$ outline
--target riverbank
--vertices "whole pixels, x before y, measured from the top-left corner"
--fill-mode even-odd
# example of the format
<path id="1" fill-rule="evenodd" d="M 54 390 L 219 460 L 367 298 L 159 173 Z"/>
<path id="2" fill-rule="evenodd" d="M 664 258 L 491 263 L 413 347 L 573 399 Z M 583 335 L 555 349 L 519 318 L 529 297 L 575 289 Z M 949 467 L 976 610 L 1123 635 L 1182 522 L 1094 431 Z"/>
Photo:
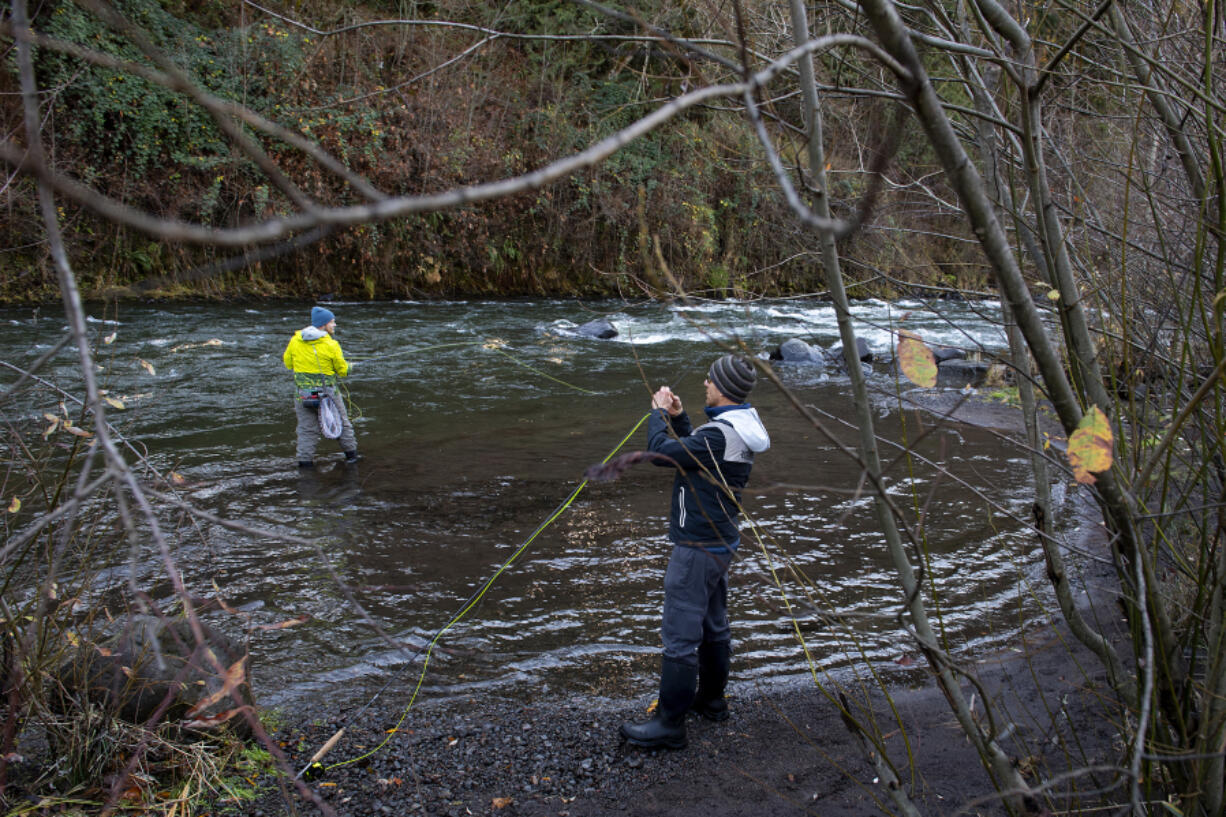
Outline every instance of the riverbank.
<path id="1" fill-rule="evenodd" d="M 838 702 L 844 699 L 853 718 L 878 737 L 909 799 L 922 814 L 1004 814 L 997 792 L 922 659 L 905 658 L 868 678 L 767 688 L 737 681 L 735 666 L 729 690 L 732 718 L 721 725 L 690 716 L 687 750 L 646 752 L 628 746 L 617 736 L 620 722 L 645 717 L 654 689 L 625 690 L 633 699 L 613 700 L 576 696 L 529 702 L 481 696 L 422 703 L 387 737 L 400 713 L 387 705 L 354 718 L 346 711 L 298 712 L 279 736 L 298 770 L 342 725 L 347 727 L 342 743 L 323 760 L 327 768 L 308 783 L 318 803 L 305 802 L 300 793 L 266 791 L 245 813 L 263 816 L 322 813 L 463 815 L 476 814 L 606 817 L 623 814 L 725 817 L 899 813 L 868 743 L 852 727 Z M 961 685 L 977 718 L 985 718 L 984 698 L 988 698 L 1002 744 L 1032 785 L 1065 776 L 1049 794 L 1045 812 L 1078 811 L 1113 795 L 1120 754 L 1116 726 L 1120 719 L 1099 663 L 1057 623 L 1028 629 L 1008 648 L 974 658 Z M 1084 604 L 1099 603 L 1100 622 L 1110 607 L 1112 573 L 1103 537 L 1086 517 L 1072 546 Z M 1018 413 L 977 398 L 957 401 L 958 421 L 1014 432 L 1022 426 Z M 917 399 L 936 414 L 948 414 L 947 398 L 937 393 Z M 350 762 L 387 739 L 386 745 L 356 762 Z M 383 700 L 408 700 L 404 691 Z"/>
<path id="2" fill-rule="evenodd" d="M 574 698 L 530 704 L 492 698 L 466 698 L 416 707 L 384 747 L 360 762 L 329 768 L 308 784 L 322 805 L 338 814 L 520 815 L 604 817 L 623 814 L 692 817 L 759 815 L 859 815 L 897 812 L 864 745 L 850 730 L 826 691 L 810 685 L 766 692 L 737 682 L 734 675 L 730 689 L 731 719 L 719 725 L 691 716 L 688 749 L 674 752 L 642 752 L 619 741 L 616 728 L 624 720 L 641 718 L 653 694 L 645 689 L 633 703 Z M 980 659 L 972 669 L 984 693 L 992 699 L 999 724 L 1011 734 L 1003 742 L 1033 783 L 1076 767 L 1113 764 L 1115 713 L 1101 695 L 1102 673 L 1082 670 L 1095 665 L 1059 631 L 1040 630 L 1026 635 L 1013 649 Z M 844 688 L 858 718 L 875 726 L 910 798 L 924 814 L 1002 813 L 992 785 L 938 689 L 919 672 L 886 673 L 888 694 L 875 688 L 866 697 Z M 342 743 L 325 761 L 339 764 L 380 743 L 399 713 L 384 710 L 368 712 L 348 727 Z M 289 745 L 296 769 L 346 721 L 347 712 L 334 712 L 287 727 L 277 738 Z M 318 806 L 271 791 L 241 812 L 262 816 L 322 813 Z M 1076 793 L 1107 781 L 1073 777 L 1053 809 L 1075 809 L 1091 802 Z"/>

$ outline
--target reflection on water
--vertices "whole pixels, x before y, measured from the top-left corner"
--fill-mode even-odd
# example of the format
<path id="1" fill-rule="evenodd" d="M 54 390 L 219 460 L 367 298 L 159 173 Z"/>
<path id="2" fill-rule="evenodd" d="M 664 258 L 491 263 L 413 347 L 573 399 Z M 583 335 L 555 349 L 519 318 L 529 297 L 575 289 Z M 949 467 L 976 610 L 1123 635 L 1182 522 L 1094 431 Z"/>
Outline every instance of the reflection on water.
<path id="1" fill-rule="evenodd" d="M 112 324 L 93 316 L 98 337 L 115 332 L 114 343 L 98 347 L 103 387 L 128 405 L 114 420 L 161 467 L 184 475 L 186 499 L 214 513 L 313 540 L 318 547 L 268 540 L 166 514 L 179 542 L 178 565 L 197 594 L 211 596 L 214 581 L 228 604 L 257 626 L 310 616 L 304 626 L 250 631 L 250 648 L 265 703 L 291 702 L 302 695 L 354 693 L 406 670 L 406 652 L 382 641 L 351 607 L 348 592 L 394 638 L 411 650 L 429 642 L 574 489 L 586 467 L 603 459 L 646 412 L 652 388 L 671 382 L 693 412 L 700 410 L 705 367 L 720 351 L 711 337 L 738 338 L 762 353 L 793 336 L 830 348 L 838 339 L 829 304 L 782 301 L 693 307 L 555 302 L 336 304 L 338 339 L 357 366 L 348 387 L 364 462 L 348 467 L 325 445 L 315 471 L 295 470 L 291 384 L 280 357 L 290 333 L 306 323 L 303 305 L 122 307 Z M 492 585 L 479 604 L 440 639 L 424 688 L 431 695 L 497 688 L 528 697 L 562 691 L 625 695 L 655 672 L 670 478 L 666 470 L 640 465 L 615 482 L 591 485 Z M 870 500 L 855 494 L 860 474 L 825 435 L 807 424 L 773 387 L 761 385 L 752 397 L 775 443 L 756 467 L 746 499 L 756 535 L 747 534 L 731 578 L 737 679 L 770 682 L 808 675 L 793 616 L 819 670 L 836 670 L 858 659 L 893 660 L 906 649 L 897 621 L 901 600 Z M 1006 640 L 1028 616 L 1033 545 L 1013 517 L 1028 508 L 1027 471 L 1017 452 L 990 433 L 959 426 L 924 436 L 918 451 L 950 472 L 941 476 L 918 462 L 893 466 L 893 495 L 919 536 L 912 549 L 934 586 L 941 627 L 951 647 Z M 1000 349 L 1000 332 L 968 306 L 870 303 L 857 306 L 857 329 L 877 352 L 889 354 L 891 321 L 908 311 L 908 327 L 935 346 Z M 28 362 L 56 341 L 63 319 L 13 309 L 0 314 L 0 346 L 14 363 Z M 842 419 L 852 417 L 845 378 L 781 366 L 779 372 L 803 402 Z M 887 398 L 879 404 L 878 433 L 889 440 L 915 439 L 929 419 L 896 410 Z M 559 330 L 607 314 L 621 334 L 610 342 L 578 338 Z M 70 352 L 63 352 L 47 377 L 67 389 L 78 388 Z M 48 391 L 34 391 L 18 411 L 29 421 L 56 405 Z M 169 596 L 155 559 L 149 558 L 139 583 Z M 872 380 L 885 394 L 896 391 L 892 377 L 880 365 Z M 828 426 L 844 445 L 857 442 L 851 424 Z M 231 615 L 218 621 L 233 632 L 242 625 Z M 485 346 L 494 339 L 506 344 L 503 355 Z M 644 446 L 642 429 L 624 450 Z M 107 577 L 121 585 L 125 569 Z"/>

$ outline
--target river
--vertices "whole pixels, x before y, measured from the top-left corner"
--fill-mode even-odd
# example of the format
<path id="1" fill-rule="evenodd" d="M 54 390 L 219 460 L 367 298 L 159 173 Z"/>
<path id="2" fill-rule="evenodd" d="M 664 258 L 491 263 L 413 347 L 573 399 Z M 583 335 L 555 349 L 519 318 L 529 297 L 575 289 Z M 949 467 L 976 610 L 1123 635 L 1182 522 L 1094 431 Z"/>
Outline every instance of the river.
<path id="1" fill-rule="evenodd" d="M 348 467 L 325 439 L 315 470 L 295 467 L 291 382 L 280 358 L 290 334 L 308 322 L 303 304 L 94 306 L 89 309 L 103 387 L 126 406 L 112 420 L 158 469 L 181 475 L 180 496 L 212 514 L 314 540 L 319 549 L 257 537 L 166 511 L 161 520 L 176 542 L 176 563 L 198 597 L 221 596 L 234 613 L 209 612 L 208 619 L 249 642 L 257 695 L 264 704 L 288 706 L 304 696 L 361 697 L 390 680 L 412 686 L 422 665 L 374 634 L 329 575 L 334 570 L 388 635 L 414 648 L 430 641 L 478 589 L 496 577 L 475 607 L 440 636 L 420 694 L 440 696 L 486 692 L 532 698 L 562 693 L 616 697 L 646 690 L 656 674 L 670 472 L 650 465 L 635 466 L 614 482 L 593 483 L 503 571 L 496 573 L 578 485 L 586 468 L 607 456 L 648 410 L 650 389 L 671 382 L 693 415 L 701 415 L 705 366 L 721 352 L 712 338 L 738 337 L 757 353 L 797 336 L 827 348 L 838 343 L 831 305 L 804 300 L 682 305 L 539 301 L 334 303 L 340 344 L 357 365 L 347 388 L 363 461 Z M 835 444 L 801 417 L 774 386 L 762 382 L 751 396 L 773 438 L 773 448 L 759 457 L 744 501 L 763 543 L 747 533 L 731 579 L 735 682 L 785 683 L 810 675 L 801 632 L 815 671 L 840 673 L 862 660 L 907 663 L 911 650 L 897 623 L 901 597 L 871 500 L 854 495 L 860 473 Z M 898 461 L 890 471 L 893 498 L 912 518 L 923 511 L 921 555 L 944 637 L 955 652 L 1006 645 L 1037 610 L 1035 543 L 1017 520 L 1028 512 L 1031 492 L 1024 453 L 990 431 L 955 425 L 925 435 L 916 450 L 948 471 L 944 476 L 920 462 Z M 857 303 L 856 329 L 876 352 L 889 355 L 898 319 L 930 344 L 996 351 L 1004 344 L 991 303 Z M 847 377 L 780 365 L 776 370 L 800 401 L 832 416 L 822 422 L 843 445 L 857 442 Z M 0 348 L 11 363 L 28 364 L 64 331 L 63 313 L 50 307 L 0 310 Z M 125 549 L 95 563 L 94 591 L 118 597 L 129 578 L 169 608 L 174 596 L 151 545 L 132 563 Z M 889 441 L 915 440 L 933 418 L 899 410 L 891 395 L 904 388 L 879 365 L 872 374 L 879 436 Z M 0 409 L 41 432 L 41 413 L 57 411 L 55 393 L 40 386 Z M 62 351 L 42 375 L 62 388 L 81 394 L 72 352 Z M 611 341 L 568 336 L 561 329 L 606 315 L 620 331 Z M 621 450 L 643 448 L 645 425 Z"/>

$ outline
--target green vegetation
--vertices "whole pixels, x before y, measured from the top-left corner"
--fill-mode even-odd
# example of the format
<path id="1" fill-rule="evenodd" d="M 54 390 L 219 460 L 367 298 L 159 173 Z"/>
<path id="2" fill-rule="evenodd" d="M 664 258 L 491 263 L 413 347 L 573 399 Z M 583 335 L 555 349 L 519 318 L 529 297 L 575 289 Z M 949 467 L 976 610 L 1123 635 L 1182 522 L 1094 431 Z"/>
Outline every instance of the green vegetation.
<path id="1" fill-rule="evenodd" d="M 821 289 L 812 237 L 794 226 L 767 166 L 745 160 L 759 149 L 738 111 L 696 108 L 613 155 L 600 166 L 538 191 L 498 202 L 339 229 L 299 249 L 286 249 L 250 264 L 224 264 L 240 251 L 165 244 L 66 204 L 62 221 L 71 262 L 85 297 L 206 298 L 336 295 L 370 299 L 411 296 L 613 295 L 660 279 L 660 260 L 686 289 L 703 295 L 790 294 Z M 684 90 L 695 68 L 674 49 L 632 40 L 495 40 L 456 66 L 432 70 L 473 43 L 469 32 L 443 27 L 375 26 L 322 37 L 269 16 L 237 14 L 220 4 L 122 0 L 116 7 L 201 88 L 319 143 L 345 166 L 391 195 L 424 194 L 527 172 L 606 137 Z M 271 179 L 238 153 L 212 116 L 196 102 L 120 67 L 93 64 L 53 49 L 39 49 L 37 65 L 41 86 L 55 89 L 56 164 L 116 200 L 166 218 L 226 228 L 292 212 L 295 206 Z M 513 3 L 502 16 L 483 3 L 453 2 L 381 4 L 362 12 L 362 19 L 416 14 L 529 34 L 634 34 L 639 28 L 566 2 Z M 853 237 L 846 251 L 863 260 L 851 281 L 857 295 L 893 297 L 952 268 L 958 283 L 968 283 L 959 270 L 982 275 L 976 264 L 959 264 L 960 243 L 941 240 L 903 245 L 884 231 Z M 24 238 L 37 232 L 36 195 L 28 180 L 19 180 L 6 192 L 12 216 L 0 232 L 11 251 L 0 256 L 0 302 L 46 301 L 58 296 L 46 249 Z M 51 36 L 148 69 L 156 67 L 130 38 L 72 2 L 45 6 L 35 24 Z M 361 203 L 362 196 L 296 148 L 244 125 L 241 132 L 255 140 L 299 191 L 326 206 Z M 681 34 L 702 35 L 680 5 L 660 3 L 641 7 L 646 20 Z M 294 6 L 301 20 L 357 22 L 359 14 L 350 5 L 314 0 Z M 834 191 L 846 211 L 865 190 L 858 174 L 834 175 Z M 0 97 L 5 122 L 19 121 L 19 96 Z M 642 253 L 639 190 L 653 249 Z M 835 152 L 836 163 L 850 167 L 855 157 Z M 779 116 L 796 120 L 795 105 L 781 107 Z"/>

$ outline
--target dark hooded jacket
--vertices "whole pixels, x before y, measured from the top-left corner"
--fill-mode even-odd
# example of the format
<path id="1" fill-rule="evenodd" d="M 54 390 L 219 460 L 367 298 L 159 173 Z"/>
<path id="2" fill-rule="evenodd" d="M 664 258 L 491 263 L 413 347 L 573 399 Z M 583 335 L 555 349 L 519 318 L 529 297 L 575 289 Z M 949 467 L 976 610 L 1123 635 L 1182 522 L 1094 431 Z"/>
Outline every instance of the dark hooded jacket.
<path id="1" fill-rule="evenodd" d="M 769 449 L 769 437 L 756 412 L 748 403 L 729 406 L 709 407 L 705 410 L 710 422 L 693 431 L 686 412 L 671 418 L 664 409 L 655 409 L 648 421 L 648 450 L 670 459 L 655 459 L 656 465 L 678 469 L 673 484 L 669 537 L 674 544 L 701 548 L 716 553 L 725 553 L 739 545 L 738 517 L 741 489 L 747 484 L 755 454 Z"/>

